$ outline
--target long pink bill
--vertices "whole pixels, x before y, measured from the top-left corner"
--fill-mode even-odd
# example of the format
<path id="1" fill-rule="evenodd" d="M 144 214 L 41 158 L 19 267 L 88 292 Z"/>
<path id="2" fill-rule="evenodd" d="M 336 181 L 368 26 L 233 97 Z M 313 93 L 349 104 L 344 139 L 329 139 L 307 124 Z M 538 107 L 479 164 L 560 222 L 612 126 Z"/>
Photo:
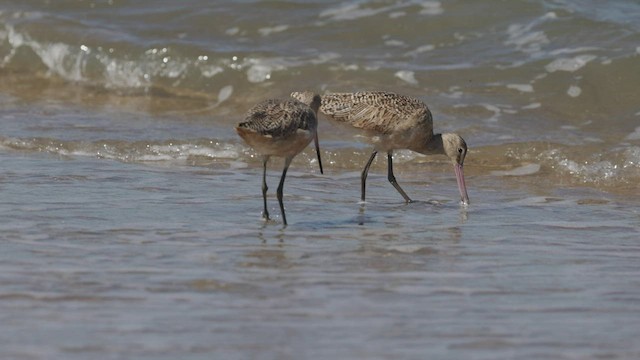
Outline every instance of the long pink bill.
<path id="1" fill-rule="evenodd" d="M 468 205 L 469 203 L 469 199 L 466 188 L 463 170 L 463 166 L 459 164 L 455 163 L 457 164 L 454 164 L 454 170 L 456 175 L 457 181 L 458 186 L 461 197 L 461 201 L 463 205 Z"/>
<path id="2" fill-rule="evenodd" d="M 314 138 L 314 142 L 318 160 L 320 171 L 322 175 L 323 173 L 323 168 L 321 160 L 321 155 L 319 146 L 318 135 L 316 131 Z"/>

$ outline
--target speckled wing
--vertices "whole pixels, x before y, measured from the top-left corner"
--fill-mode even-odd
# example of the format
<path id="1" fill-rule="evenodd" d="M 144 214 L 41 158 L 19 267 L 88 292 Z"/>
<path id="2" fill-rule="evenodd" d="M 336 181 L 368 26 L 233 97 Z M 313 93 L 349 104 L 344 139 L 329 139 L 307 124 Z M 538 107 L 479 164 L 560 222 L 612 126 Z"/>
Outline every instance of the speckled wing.
<path id="1" fill-rule="evenodd" d="M 428 128 L 430 132 L 432 128 L 432 116 L 427 106 L 421 100 L 388 92 L 357 92 L 355 93 L 329 93 L 322 96 L 321 112 L 337 121 L 348 123 L 357 128 L 384 134 L 402 131 L 419 126 Z"/>
<path id="2" fill-rule="evenodd" d="M 262 135 L 268 135 L 274 137 L 285 137 L 292 134 L 295 134 L 298 129 L 305 130 L 314 130 L 317 125 L 316 117 L 312 109 L 305 104 L 293 99 L 288 100 L 270 99 L 262 102 L 256 105 L 248 111 L 243 122 L 239 123 L 237 127 L 248 129 Z"/>

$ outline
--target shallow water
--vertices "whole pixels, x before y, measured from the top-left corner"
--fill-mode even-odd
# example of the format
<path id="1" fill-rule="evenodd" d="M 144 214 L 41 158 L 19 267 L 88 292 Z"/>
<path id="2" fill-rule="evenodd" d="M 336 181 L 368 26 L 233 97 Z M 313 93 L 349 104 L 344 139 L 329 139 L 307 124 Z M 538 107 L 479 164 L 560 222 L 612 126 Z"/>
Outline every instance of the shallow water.
<path id="1" fill-rule="evenodd" d="M 2 162 L 9 170 L 0 179 L 3 242 L 0 303 L 2 355 L 6 358 L 204 358 L 212 355 L 227 358 L 462 358 L 636 358 L 640 353 L 637 343 L 640 284 L 637 204 L 586 189 L 562 189 L 541 197 L 508 182 L 472 177 L 472 205 L 465 209 L 435 193 L 455 190 L 450 175 L 426 188 L 419 182 L 405 182 L 408 193 L 427 200 L 405 205 L 382 176 L 371 176 L 370 201 L 363 206 L 357 203 L 358 173 L 318 176 L 292 170 L 286 189 L 290 225 L 284 230 L 278 220 L 266 225 L 259 220 L 258 169 L 231 170 L 180 166 L 151 166 L 96 159 L 59 159 L 49 155 L 2 154 Z M 275 199 L 270 199 L 273 213 L 278 214 Z"/>
<path id="2" fill-rule="evenodd" d="M 640 179 L 638 8 L 631 0 L 605 5 L 572 1 L 519 1 L 507 2 L 367 1 L 205 2 L 193 0 L 179 6 L 155 1 L 40 2 L 0 2 L 0 243 L 0 359 L 172 358 L 297 359 L 523 359 L 634 359 L 640 357 L 640 241 L 637 183 Z M 283 227 L 274 193 L 283 162 L 273 158 L 268 169 L 270 223 L 261 221 L 261 161 L 237 136 L 232 127 L 257 100 L 309 88 L 320 92 L 383 89 L 416 96 L 431 105 L 436 131 L 458 131 L 471 146 L 465 167 L 471 205 L 460 207 L 453 170 L 447 160 L 397 151 L 394 163 L 397 180 L 416 202 L 407 205 L 387 181 L 384 155 L 374 162 L 369 175 L 366 204 L 359 203 L 360 173 L 371 149 L 323 118 L 319 124 L 325 174 L 321 176 L 311 147 L 294 159 L 284 187 L 289 227 Z"/>

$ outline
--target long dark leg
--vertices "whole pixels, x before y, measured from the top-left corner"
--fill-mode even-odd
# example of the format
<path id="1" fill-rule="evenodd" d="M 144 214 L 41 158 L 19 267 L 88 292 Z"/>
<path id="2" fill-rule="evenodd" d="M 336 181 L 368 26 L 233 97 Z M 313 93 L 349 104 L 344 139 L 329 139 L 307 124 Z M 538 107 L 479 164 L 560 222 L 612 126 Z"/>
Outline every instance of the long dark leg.
<path id="1" fill-rule="evenodd" d="M 287 171 L 290 164 L 292 160 L 292 157 L 288 157 L 286 158 L 285 159 L 285 163 L 281 179 L 279 185 L 277 189 L 277 196 L 279 203 L 282 215 L 284 225 L 287 225 L 287 223 L 284 206 L 283 203 L 283 187 Z"/>
<path id="2" fill-rule="evenodd" d="M 388 155 L 388 180 L 403 197 L 407 203 L 413 202 L 412 201 L 407 195 L 397 182 L 393 173 L 392 156 L 392 151 L 389 151 L 387 155 Z"/>
<path id="3" fill-rule="evenodd" d="M 367 178 L 369 169 L 371 165 L 377 154 L 377 150 L 374 150 L 371 155 L 362 172 L 361 177 L 361 201 L 365 201 L 366 180 Z"/>
<path id="4" fill-rule="evenodd" d="M 263 161 L 263 178 L 262 189 L 264 205 L 263 217 L 265 220 L 269 220 L 269 214 L 267 208 L 267 193 L 268 187 L 266 181 L 267 163 L 269 159 L 269 157 L 268 156 L 264 156 Z"/>
<path id="5" fill-rule="evenodd" d="M 314 136 L 314 142 L 317 155 L 317 157 L 321 174 L 323 174 L 323 168 L 321 160 L 321 156 L 318 138 L 317 131 Z"/>

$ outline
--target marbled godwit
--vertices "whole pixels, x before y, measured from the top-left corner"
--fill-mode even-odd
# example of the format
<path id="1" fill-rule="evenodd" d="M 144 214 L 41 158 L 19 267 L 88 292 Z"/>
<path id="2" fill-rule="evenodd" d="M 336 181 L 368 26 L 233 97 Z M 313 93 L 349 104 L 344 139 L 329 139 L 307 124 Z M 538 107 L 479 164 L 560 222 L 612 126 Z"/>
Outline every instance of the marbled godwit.
<path id="1" fill-rule="evenodd" d="M 298 100 L 290 99 L 283 100 L 275 99 L 266 100 L 256 105 L 248 111 L 243 122 L 239 123 L 235 129 L 242 139 L 263 156 L 263 178 L 262 189 L 264 204 L 263 217 L 269 221 L 269 215 L 267 207 L 267 191 L 266 176 L 267 162 L 271 156 L 280 156 L 285 158 L 283 173 L 277 191 L 277 196 L 282 215 L 284 226 L 287 222 L 283 202 L 283 187 L 287 171 L 293 158 L 307 146 L 313 138 L 314 141 L 320 170 L 323 173 L 317 133 L 317 112 L 321 101 L 319 95 L 309 92 L 299 94 Z"/>
<path id="2" fill-rule="evenodd" d="M 393 173 L 392 154 L 394 149 L 408 149 L 425 155 L 441 154 L 446 155 L 452 160 L 462 203 L 469 203 L 463 172 L 463 163 L 468 150 L 465 142 L 459 135 L 451 133 L 433 134 L 433 124 L 431 112 L 423 102 L 414 98 L 387 92 L 357 92 L 355 93 L 329 93 L 322 96 L 320 111 L 333 119 L 366 131 L 369 141 L 374 145 L 374 149 L 361 174 L 361 201 L 365 200 L 365 185 L 369 169 L 375 157 L 379 151 L 386 151 L 388 160 L 388 180 L 408 203 L 412 201 L 397 182 Z M 293 92 L 290 96 L 300 99 L 304 93 Z"/>

